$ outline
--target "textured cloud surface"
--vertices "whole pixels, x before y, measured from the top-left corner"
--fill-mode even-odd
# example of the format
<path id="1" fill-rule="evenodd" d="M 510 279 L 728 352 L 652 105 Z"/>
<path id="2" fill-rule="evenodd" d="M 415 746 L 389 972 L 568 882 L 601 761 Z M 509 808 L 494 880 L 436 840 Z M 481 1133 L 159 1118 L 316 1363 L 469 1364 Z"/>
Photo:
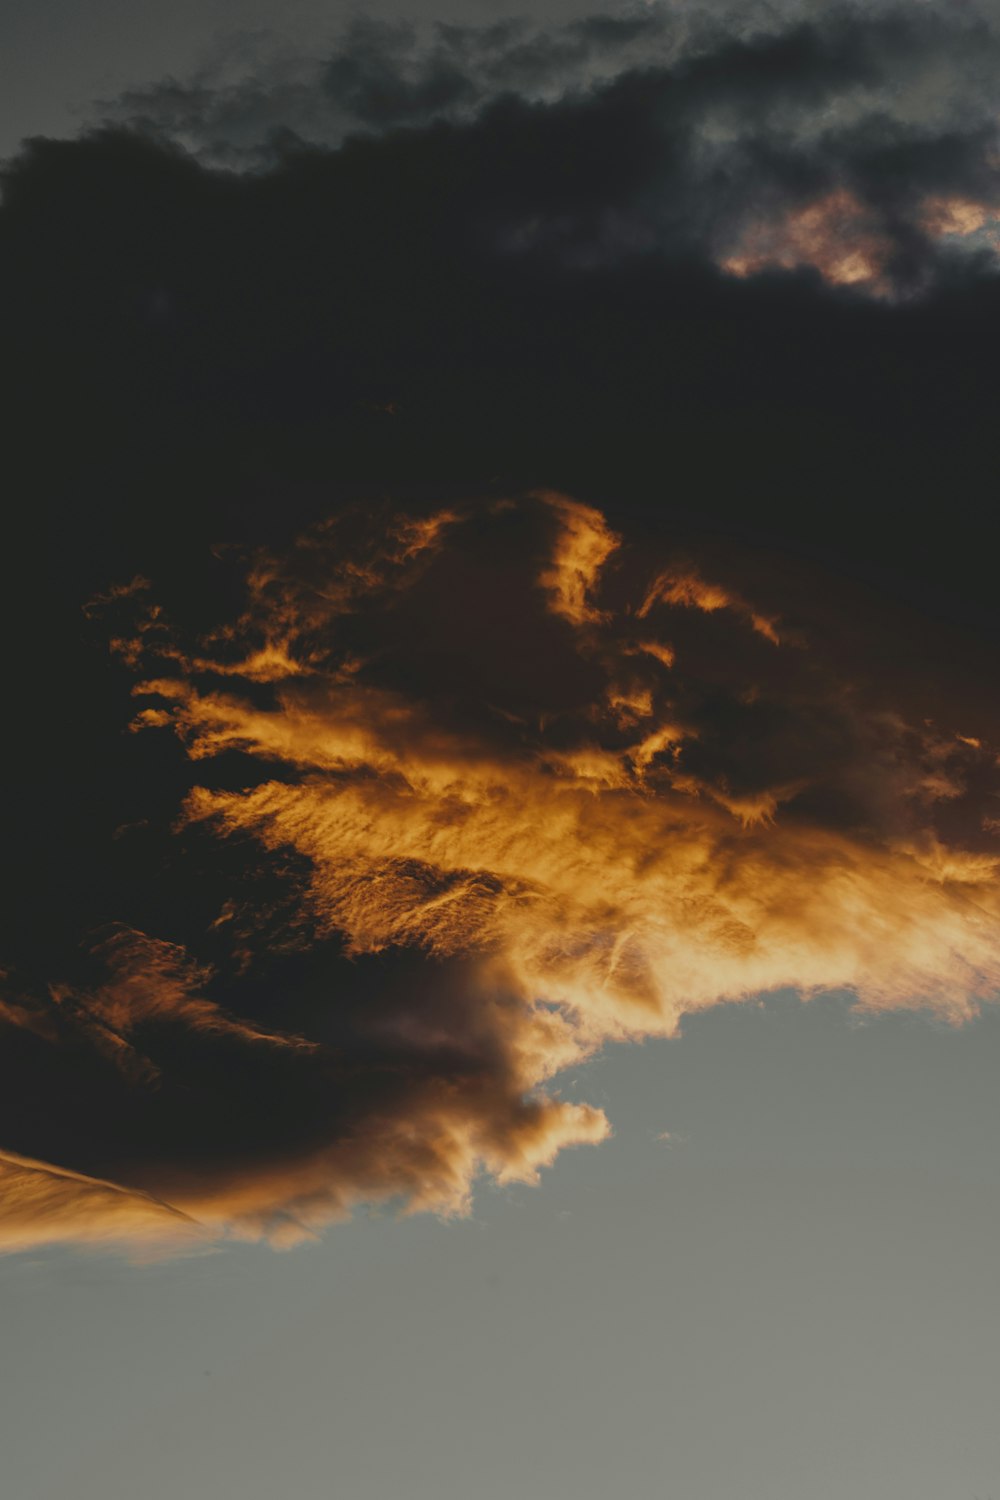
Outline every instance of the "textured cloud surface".
<path id="1" fill-rule="evenodd" d="M 141 576 L 91 601 L 133 683 L 136 743 L 176 740 L 190 772 L 185 795 L 161 815 L 165 853 L 151 879 L 170 931 L 118 924 L 95 935 L 79 973 L 51 976 L 48 992 L 8 984 L 0 1013 L 0 1132 L 5 1244 L 67 1239 L 186 1244 L 223 1232 L 294 1242 L 362 1200 L 396 1200 L 412 1210 L 464 1211 L 477 1175 L 528 1182 L 567 1145 L 600 1141 L 610 1127 L 601 1111 L 560 1098 L 556 1076 L 609 1042 L 674 1035 L 686 1014 L 782 988 L 853 991 L 862 1009 L 916 1008 L 959 1023 L 1000 991 L 1000 905 L 996 755 L 972 724 L 935 718 L 856 653 L 831 651 L 821 620 L 748 563 L 637 546 L 593 507 L 544 491 L 514 500 L 350 512 L 305 530 L 291 547 L 245 558 L 243 600 L 197 633 L 176 623 Z"/>
<path id="2" fill-rule="evenodd" d="M 338 146 L 351 135 L 436 130 L 438 150 L 457 137 L 469 143 L 456 170 L 456 190 L 467 172 L 469 149 L 504 180 L 487 227 L 509 254 L 543 253 L 590 268 L 656 252 L 709 260 L 733 277 L 798 270 L 879 296 L 907 293 L 953 275 L 963 258 L 994 265 L 1000 236 L 999 156 L 994 102 L 1000 38 L 986 10 L 834 6 L 780 9 L 751 6 L 728 18 L 653 4 L 557 26 L 514 21 L 482 26 L 443 25 L 422 29 L 359 18 L 328 57 L 298 58 L 251 48 L 219 60 L 187 84 L 172 79 L 104 106 L 104 116 L 181 143 L 211 162 L 251 169 L 272 166 L 297 149 Z"/>

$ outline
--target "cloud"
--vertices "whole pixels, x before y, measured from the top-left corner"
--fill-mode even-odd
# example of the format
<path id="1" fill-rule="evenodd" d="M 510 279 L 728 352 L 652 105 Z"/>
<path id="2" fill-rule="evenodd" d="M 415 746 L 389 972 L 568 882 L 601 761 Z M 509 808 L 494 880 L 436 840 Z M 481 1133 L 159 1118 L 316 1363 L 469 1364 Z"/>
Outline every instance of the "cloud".
<path id="1" fill-rule="evenodd" d="M 653 252 L 702 258 L 734 277 L 807 270 L 830 284 L 884 297 L 918 292 L 971 256 L 995 265 L 1000 225 L 997 133 L 992 103 L 1000 46 L 991 15 L 973 9 L 948 12 L 831 6 L 810 14 L 753 9 L 729 21 L 652 4 L 632 13 L 562 23 L 415 26 L 360 18 L 349 25 L 331 57 L 296 60 L 251 49 L 235 79 L 232 58 L 220 58 L 187 86 L 172 80 L 104 105 L 104 117 L 183 143 L 214 163 L 259 170 L 282 162 L 295 149 L 340 147 L 351 136 L 447 128 L 484 147 L 502 215 L 490 232 L 511 254 L 554 254 L 573 264 L 597 266 Z"/>
<path id="2" fill-rule="evenodd" d="M 11 428 L 34 498 L 16 514 L 22 555 L 35 556 L 55 530 L 73 609 L 117 579 L 145 578 L 166 549 L 180 562 L 183 538 L 278 540 L 354 495 L 502 493 L 541 484 L 591 501 L 618 527 L 618 506 L 691 531 L 734 528 L 816 556 L 817 550 L 952 612 L 990 609 L 986 559 L 961 544 L 994 465 L 990 330 L 998 286 L 993 249 L 996 145 L 980 76 L 992 68 L 992 31 L 969 19 L 832 12 L 809 22 L 704 31 L 677 53 L 538 100 L 510 91 L 464 117 L 351 136 L 338 145 L 276 146 L 253 171 L 214 171 L 163 133 L 118 128 L 63 142 L 36 141 L 6 168 L 1 236 Z M 928 548 L 919 522 L 947 491 L 953 511 Z M 75 474 L 84 475 L 86 502 L 69 505 Z"/>
<path id="3" fill-rule="evenodd" d="M 786 985 L 854 988 L 870 1005 L 928 1004 L 959 1013 L 995 988 L 993 853 L 945 848 L 934 830 L 934 806 L 963 796 L 963 756 L 983 749 L 853 702 L 849 691 L 829 685 L 803 693 L 792 669 L 753 655 L 736 631 L 732 665 L 710 653 L 697 682 L 679 649 L 668 668 L 630 632 L 669 620 L 676 640 L 679 610 L 708 616 L 734 607 L 773 655 L 782 646 L 772 621 L 695 573 L 657 572 L 637 609 L 616 616 L 590 602 L 615 545 L 598 513 L 560 497 L 543 498 L 557 520 L 551 559 L 536 574 L 540 594 L 577 638 L 555 642 L 540 623 L 538 645 L 555 677 L 560 657 L 580 656 L 593 675 L 594 698 L 543 709 L 533 724 L 517 697 L 491 692 L 489 662 L 475 665 L 502 735 L 477 703 L 438 702 L 437 690 L 398 642 L 388 682 L 385 659 L 283 685 L 272 708 L 175 678 L 141 682 L 136 691 L 159 700 L 195 760 L 235 749 L 298 774 L 236 792 L 194 789 L 187 813 L 231 833 L 247 829 L 272 848 L 294 847 L 312 866 L 312 898 L 319 919 L 361 953 L 403 941 L 446 956 L 494 950 L 520 976 L 523 994 L 545 993 L 578 1014 L 584 1036 L 592 1025 L 587 996 L 611 1035 L 660 1029 L 669 1034 L 685 1010 Z M 461 609 L 423 626 L 439 642 L 462 630 Z M 842 800 L 836 818 L 809 813 L 835 786 Z"/>
<path id="4" fill-rule="evenodd" d="M 525 1054 L 557 1026 L 520 1017 L 511 999 L 472 974 L 383 975 L 377 993 L 357 997 L 357 978 L 321 943 L 315 950 L 316 974 L 335 981 L 310 1008 L 311 1040 L 224 1012 L 203 994 L 214 976 L 175 948 L 141 933 L 118 933 L 98 954 L 109 975 L 95 992 L 61 983 L 31 1005 L 4 1009 L 5 1138 L 31 1139 L 63 1158 L 99 1161 L 115 1180 L 6 1153 L 2 1164 L 3 1221 L 0 1249 L 52 1242 L 104 1243 L 151 1253 L 208 1244 L 216 1236 L 264 1237 L 277 1246 L 294 1244 L 364 1201 L 399 1200 L 407 1211 L 466 1212 L 474 1179 L 485 1170 L 500 1182 L 529 1181 L 567 1145 L 603 1139 L 608 1127 L 602 1112 L 540 1093 Z M 255 1006 L 253 979 L 229 988 L 234 1002 Z"/>
<path id="5" fill-rule="evenodd" d="M 0 1154 L 0 1252 L 22 1251 L 54 1244 L 124 1250 L 132 1256 L 142 1258 L 205 1248 L 209 1242 L 201 1227 L 179 1211 L 143 1194 L 4 1152 Z"/>
<path id="6" fill-rule="evenodd" d="M 559 1093 L 561 1071 L 611 1040 L 675 1034 L 689 1012 L 777 985 L 853 987 L 866 1008 L 917 1006 L 959 1021 L 994 996 L 996 805 L 997 570 L 981 524 L 996 465 L 994 29 L 972 14 L 844 10 L 685 26 L 656 9 L 566 26 L 353 33 L 335 53 L 302 60 L 258 50 L 117 115 L 147 123 L 32 144 L 6 167 L 0 229 L 9 476 L 5 776 L 8 832 L 0 1148 L 93 1185 L 91 1221 L 164 1203 L 212 1234 L 302 1238 L 363 1200 L 464 1212 L 478 1176 L 530 1178 L 565 1145 L 602 1138 L 609 1122 Z"/>
<path id="7" fill-rule="evenodd" d="M 594 510 L 557 495 L 549 500 L 561 524 L 550 565 L 540 576 L 540 584 L 550 591 L 552 609 L 574 626 L 600 622 L 601 615 L 590 602 L 590 595 L 599 581 L 602 568 L 618 545 L 618 540 Z"/>
<path id="8" fill-rule="evenodd" d="M 155 587 L 110 589 L 90 608 L 132 617 L 135 633 L 114 627 L 113 648 L 133 675 L 139 738 L 175 736 L 195 777 L 166 837 L 182 853 L 163 912 L 187 933 L 183 943 L 120 924 L 97 939 L 76 976 L 54 978 L 46 994 L 10 988 L 0 1017 L 5 1033 L 0 1116 L 14 1245 L 71 1238 L 143 1242 L 174 1234 L 262 1236 L 281 1246 L 311 1235 L 361 1201 L 395 1201 L 407 1211 L 467 1212 L 478 1176 L 530 1182 L 565 1146 L 602 1140 L 610 1126 L 602 1111 L 560 1097 L 557 1077 L 610 1043 L 676 1035 L 686 1015 L 781 988 L 853 991 L 862 1010 L 917 1009 L 960 1024 L 1000 993 L 1000 854 L 990 810 L 1000 789 L 995 748 L 969 724 L 935 721 L 887 693 L 885 679 L 861 658 L 844 667 L 824 649 L 822 612 L 795 614 L 764 571 L 721 558 L 649 553 L 588 505 L 553 492 L 414 510 L 349 510 L 310 528 L 281 554 L 259 549 L 243 557 L 244 599 L 195 640 L 155 601 Z"/>

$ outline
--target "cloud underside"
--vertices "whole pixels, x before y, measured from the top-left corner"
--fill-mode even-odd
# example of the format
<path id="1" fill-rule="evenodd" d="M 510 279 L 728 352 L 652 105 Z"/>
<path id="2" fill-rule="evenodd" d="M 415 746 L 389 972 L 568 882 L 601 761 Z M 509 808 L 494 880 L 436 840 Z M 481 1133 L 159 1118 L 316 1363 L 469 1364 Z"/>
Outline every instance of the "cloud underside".
<path id="1" fill-rule="evenodd" d="M 435 159 L 451 184 L 454 207 L 478 239 L 508 257 L 549 259 L 591 270 L 652 255 L 707 262 L 735 279 L 796 271 L 882 298 L 911 294 L 974 267 L 995 269 L 1000 230 L 995 85 L 1000 43 L 989 15 L 974 9 L 825 6 L 807 16 L 753 6 L 728 21 L 652 3 L 630 12 L 562 24 L 441 25 L 425 28 L 356 19 L 330 54 L 310 57 L 276 51 L 263 42 L 222 53 L 189 80 L 169 79 L 100 105 L 100 118 L 181 145 L 209 164 L 267 173 L 349 144 L 349 156 L 377 137 L 392 137 L 404 160 Z"/>
<path id="2" fill-rule="evenodd" d="M 0 1248 L 9 1251 L 24 1251 L 58 1243 L 102 1248 L 128 1246 L 134 1253 L 155 1255 L 194 1249 L 208 1242 L 203 1228 L 181 1212 L 146 1195 L 42 1163 L 0 1152 Z"/>
<path id="3" fill-rule="evenodd" d="M 610 1043 L 676 1034 L 686 1015 L 781 988 L 852 991 L 861 1010 L 922 1009 L 956 1024 L 973 1016 L 1000 988 L 996 752 L 965 722 L 943 722 L 891 697 L 862 661 L 834 662 L 807 613 L 791 619 L 754 570 L 633 546 L 597 510 L 556 493 L 409 512 L 348 513 L 304 532 L 290 549 L 247 558 L 243 607 L 196 636 L 174 623 L 142 576 L 91 601 L 134 681 L 136 736 L 170 737 L 182 748 L 191 779 L 164 840 L 197 872 L 198 903 L 177 856 L 177 917 L 169 934 L 120 923 L 93 937 L 84 973 L 52 976 L 46 993 L 10 982 L 2 1003 L 2 1243 L 14 1248 L 55 1240 L 194 1247 L 226 1233 L 292 1244 L 364 1201 L 394 1201 L 410 1211 L 466 1212 L 476 1177 L 529 1182 L 566 1146 L 602 1140 L 610 1126 L 602 1111 L 563 1098 L 557 1077 Z"/>

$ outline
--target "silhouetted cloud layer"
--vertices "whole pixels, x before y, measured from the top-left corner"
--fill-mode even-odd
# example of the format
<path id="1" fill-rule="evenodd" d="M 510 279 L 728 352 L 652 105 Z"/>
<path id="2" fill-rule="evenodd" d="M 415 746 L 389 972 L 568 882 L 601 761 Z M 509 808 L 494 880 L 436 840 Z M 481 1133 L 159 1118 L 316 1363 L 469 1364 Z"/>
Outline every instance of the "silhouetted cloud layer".
<path id="1" fill-rule="evenodd" d="M 995 91 L 1000 43 L 990 15 L 968 9 L 830 7 L 808 15 L 751 8 L 727 19 L 655 5 L 558 25 L 511 20 L 492 25 L 419 27 L 355 19 L 331 56 L 309 60 L 256 48 L 221 59 L 188 84 L 171 80 L 104 105 L 105 116 L 187 145 L 209 161 L 240 167 L 272 166 L 297 148 L 340 145 L 350 134 L 437 129 L 439 152 L 456 129 L 465 144 L 451 165 L 456 189 L 468 173 L 468 153 L 487 155 L 502 177 L 484 230 L 511 255 L 547 254 L 577 265 L 611 264 L 653 251 L 704 258 L 736 277 L 806 268 L 836 286 L 855 286 L 880 297 L 909 292 L 950 273 L 969 255 L 994 264 L 1000 229 Z"/>
<path id="2" fill-rule="evenodd" d="M 164 911 L 184 942 L 120 923 L 96 936 L 79 975 L 52 975 L 47 993 L 10 986 L 2 1007 L 0 1134 L 7 1245 L 70 1239 L 188 1247 L 225 1232 L 292 1243 L 363 1200 L 397 1200 L 410 1210 L 464 1211 L 478 1175 L 528 1182 L 567 1145 L 600 1141 L 610 1127 L 602 1111 L 561 1098 L 553 1079 L 609 1042 L 675 1035 L 684 1015 L 779 988 L 853 991 L 862 1009 L 918 1008 L 959 1023 L 1000 992 L 1000 905 L 996 749 L 960 724 L 909 713 L 866 660 L 836 661 L 824 648 L 820 613 L 786 617 L 775 589 L 744 563 L 745 584 L 680 550 L 637 548 L 593 508 L 556 493 L 415 509 L 348 510 L 303 532 L 288 550 L 247 554 L 243 602 L 195 638 L 175 623 L 144 576 L 105 590 L 88 605 L 132 676 L 137 736 L 176 736 L 195 777 L 161 833 L 177 850 Z M 186 906 L 189 879 L 202 895 Z"/>

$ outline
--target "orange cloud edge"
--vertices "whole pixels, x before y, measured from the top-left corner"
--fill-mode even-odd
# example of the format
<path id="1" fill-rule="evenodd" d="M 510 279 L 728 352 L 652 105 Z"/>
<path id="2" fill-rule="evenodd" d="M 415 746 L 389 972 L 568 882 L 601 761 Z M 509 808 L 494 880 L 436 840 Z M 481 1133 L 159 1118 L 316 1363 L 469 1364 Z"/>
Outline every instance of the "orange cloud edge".
<path id="1" fill-rule="evenodd" d="M 677 556 L 639 567 L 632 596 L 622 591 L 636 564 L 601 512 L 564 495 L 541 492 L 511 501 L 417 516 L 387 514 L 351 541 L 336 520 L 310 531 L 284 556 L 255 555 L 248 566 L 246 611 L 193 645 L 177 638 L 144 577 L 110 590 L 89 609 L 133 611 L 112 646 L 137 677 L 135 730 L 175 733 L 193 764 L 236 750 L 259 772 L 242 792 L 196 785 L 181 810 L 177 835 L 197 826 L 224 843 L 239 835 L 264 852 L 295 851 L 310 872 L 301 912 L 314 937 L 336 935 L 356 958 L 404 948 L 462 967 L 468 991 L 442 1021 L 416 1006 L 393 1014 L 393 1043 L 422 1056 L 442 1040 L 492 1060 L 479 1077 L 432 1076 L 397 1109 L 380 1107 L 348 1136 L 203 1180 L 178 1166 L 127 1186 L 16 1155 L 0 1154 L 0 1249 L 67 1243 L 144 1255 L 198 1250 L 228 1236 L 297 1244 L 366 1201 L 398 1201 L 406 1212 L 469 1213 L 476 1178 L 529 1182 L 567 1146 L 604 1140 L 611 1127 L 603 1111 L 559 1098 L 552 1081 L 610 1043 L 676 1036 L 684 1016 L 791 987 L 805 997 L 846 989 L 867 1012 L 918 1008 L 958 1025 L 1000 991 L 1000 899 L 988 812 L 974 817 L 975 839 L 941 832 L 938 811 L 968 800 L 995 756 L 980 737 L 947 732 L 860 700 L 843 681 L 810 678 L 809 643 L 766 604 Z M 461 578 L 469 528 L 512 524 L 527 513 L 539 542 L 509 565 L 527 577 L 539 646 L 579 663 L 598 690 L 586 702 L 525 705 L 499 646 L 482 680 L 515 683 L 506 701 L 477 701 L 463 719 L 431 680 L 388 679 L 384 643 L 368 657 L 344 622 L 385 618 L 434 589 L 434 576 Z M 137 1029 L 168 1017 L 196 1046 L 207 1035 L 268 1053 L 314 1057 L 323 1044 L 297 1033 L 262 1029 L 209 998 L 211 971 L 174 946 L 142 933 L 119 932 L 108 950 L 109 981 L 84 996 L 54 985 L 51 1004 L 85 1013 L 88 1032 L 139 1089 L 155 1086 L 156 1063 L 132 1045 Z M 713 771 L 699 675 L 707 672 L 735 715 L 788 718 L 791 728 L 767 747 L 774 766 L 741 785 L 739 734 Z M 835 776 L 867 812 L 842 824 L 807 811 L 825 776 L 801 730 L 834 713 L 850 746 Z M 1 1014 L 7 1026 L 51 1028 L 47 1011 L 9 999 Z M 462 618 L 447 621 L 446 639 L 461 643 Z"/>

